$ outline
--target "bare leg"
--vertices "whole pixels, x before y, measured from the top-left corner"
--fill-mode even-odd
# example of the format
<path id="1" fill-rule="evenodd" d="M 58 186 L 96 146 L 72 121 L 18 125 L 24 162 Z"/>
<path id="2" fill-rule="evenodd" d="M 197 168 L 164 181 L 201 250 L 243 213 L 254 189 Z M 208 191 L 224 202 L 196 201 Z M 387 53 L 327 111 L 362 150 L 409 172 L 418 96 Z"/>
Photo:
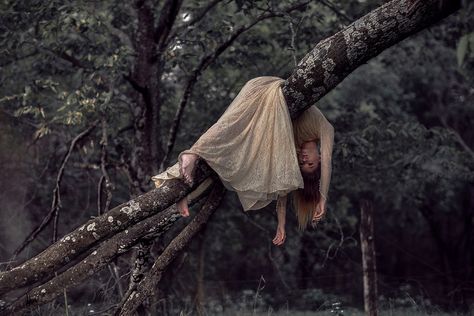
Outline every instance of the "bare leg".
<path id="1" fill-rule="evenodd" d="M 184 197 L 184 198 L 177 202 L 177 207 L 178 209 L 180 214 L 184 217 L 188 217 L 189 215 L 189 211 L 187 197 Z"/>
<path id="2" fill-rule="evenodd" d="M 180 156 L 180 172 L 183 177 L 185 182 L 189 185 L 191 185 L 193 181 L 193 173 L 196 162 L 199 157 L 198 155 L 190 153 L 186 153 Z"/>

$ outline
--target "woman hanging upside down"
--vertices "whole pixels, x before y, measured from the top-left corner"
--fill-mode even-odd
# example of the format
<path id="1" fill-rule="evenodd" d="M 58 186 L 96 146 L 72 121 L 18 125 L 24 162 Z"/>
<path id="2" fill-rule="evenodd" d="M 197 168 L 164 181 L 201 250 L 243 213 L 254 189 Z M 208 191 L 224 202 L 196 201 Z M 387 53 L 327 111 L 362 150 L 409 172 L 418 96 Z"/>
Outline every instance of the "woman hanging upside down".
<path id="1" fill-rule="evenodd" d="M 291 192 L 300 230 L 304 229 L 310 222 L 314 225 L 322 218 L 326 211 L 327 196 L 331 174 L 331 160 L 333 144 L 334 130 L 332 126 L 316 106 L 312 106 L 292 122 L 281 88 L 284 80 L 276 77 L 257 77 L 247 82 L 233 101 L 217 122 L 206 131 L 190 149 L 179 154 L 178 163 L 152 179 L 158 187 L 166 180 L 174 178 L 182 178 L 188 184 L 192 183 L 195 164 L 198 159 L 203 159 L 217 174 L 225 187 L 236 192 L 245 211 L 263 208 L 273 200 L 277 200 L 277 211 L 278 225 L 273 244 L 282 245 L 286 239 L 285 222 L 287 198 Z M 186 197 L 176 204 L 182 216 L 189 216 L 188 202 Z"/>

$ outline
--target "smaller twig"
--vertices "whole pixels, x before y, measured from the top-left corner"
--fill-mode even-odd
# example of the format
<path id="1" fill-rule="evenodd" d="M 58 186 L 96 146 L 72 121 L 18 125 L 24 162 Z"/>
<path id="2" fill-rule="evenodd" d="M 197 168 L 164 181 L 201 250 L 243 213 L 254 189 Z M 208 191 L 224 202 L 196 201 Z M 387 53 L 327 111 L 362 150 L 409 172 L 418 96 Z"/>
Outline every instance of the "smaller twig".
<path id="1" fill-rule="evenodd" d="M 113 263 L 109 263 L 108 268 L 112 277 L 114 280 L 117 287 L 119 297 L 123 297 L 124 294 L 122 285 L 121 284 L 120 278 L 117 265 L 116 264 L 112 262 Z"/>
<path id="2" fill-rule="evenodd" d="M 439 118 L 443 126 L 454 136 L 456 140 L 461 146 L 470 156 L 474 158 L 474 152 L 467 144 L 456 130 L 448 125 L 445 117 L 440 116 Z"/>
<path id="3" fill-rule="evenodd" d="M 295 43 L 296 33 L 293 22 L 291 16 L 289 16 L 289 25 L 291 33 L 290 47 L 289 49 L 292 53 L 293 60 L 295 67 L 297 64 L 296 52 Z"/>
<path id="4" fill-rule="evenodd" d="M 157 26 L 155 30 L 155 42 L 157 45 L 159 51 L 164 50 L 167 46 L 167 42 L 171 29 L 175 22 L 177 16 L 181 7 L 183 0 L 167 0 L 163 5 L 161 9 L 161 13 L 158 19 Z"/>
<path id="5" fill-rule="evenodd" d="M 107 129 L 107 123 L 104 115 L 102 119 L 102 136 L 100 144 L 101 144 L 101 162 L 100 167 L 102 175 L 99 182 L 98 187 L 99 194 L 98 197 L 98 215 L 108 210 L 112 199 L 112 195 L 113 185 L 111 181 L 110 177 L 107 171 L 107 148 L 108 144 Z M 104 207 L 102 207 L 102 188 L 105 183 L 106 199 Z"/>
<path id="6" fill-rule="evenodd" d="M 78 142 L 85 137 L 89 135 L 96 126 L 98 122 L 94 121 L 87 129 L 80 133 L 72 140 L 68 150 L 65 155 L 61 163 L 56 179 L 55 187 L 53 191 L 53 198 L 50 210 L 46 216 L 43 219 L 39 226 L 34 229 L 25 239 L 21 245 L 15 250 L 13 255 L 12 260 L 30 243 L 34 240 L 37 236 L 49 223 L 54 217 L 53 240 L 55 242 L 57 235 L 57 227 L 60 205 L 61 207 L 60 194 L 60 184 L 64 173 L 65 167 L 68 161 L 73 150 Z"/>
<path id="7" fill-rule="evenodd" d="M 148 93 L 149 93 L 147 88 L 142 86 L 137 82 L 134 80 L 130 74 L 126 75 L 123 75 L 123 78 L 130 83 L 133 88 L 138 92 L 144 96 L 148 95 Z"/>
<path id="8" fill-rule="evenodd" d="M 347 22 L 352 23 L 354 19 L 353 19 L 336 7 L 333 3 L 328 0 L 319 0 L 320 3 L 327 7 L 339 16 L 346 20 Z"/>
<path id="9" fill-rule="evenodd" d="M 197 14 L 194 18 L 180 26 L 171 31 L 167 41 L 166 46 L 168 46 L 173 39 L 184 30 L 189 28 L 203 19 L 210 10 L 216 6 L 219 2 L 224 1 L 222 0 L 213 0 Z"/>

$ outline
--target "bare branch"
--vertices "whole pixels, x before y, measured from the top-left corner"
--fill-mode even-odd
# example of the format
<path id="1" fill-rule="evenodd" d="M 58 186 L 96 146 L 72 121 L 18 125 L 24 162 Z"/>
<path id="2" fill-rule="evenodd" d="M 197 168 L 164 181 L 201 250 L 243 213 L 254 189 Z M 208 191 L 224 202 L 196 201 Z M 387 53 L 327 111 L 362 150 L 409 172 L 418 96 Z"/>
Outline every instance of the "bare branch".
<path id="1" fill-rule="evenodd" d="M 440 114 L 439 118 L 443 126 L 454 136 L 456 140 L 461 146 L 470 156 L 474 158 L 474 152 L 470 147 L 464 140 L 458 132 L 453 128 L 449 126 L 446 120 L 446 117 L 441 115 Z"/>
<path id="2" fill-rule="evenodd" d="M 46 216 L 43 219 L 39 226 L 32 231 L 26 238 L 23 242 L 14 252 L 14 258 L 30 243 L 34 240 L 37 236 L 49 223 L 53 217 L 57 218 L 57 215 L 61 206 L 60 195 L 60 185 L 64 171 L 65 167 L 76 144 L 79 141 L 91 133 L 96 126 L 98 122 L 97 121 L 92 123 L 87 129 L 80 133 L 72 140 L 68 150 L 65 155 L 60 166 L 56 179 L 56 183 L 53 192 L 53 198 L 50 210 Z M 55 219 L 55 225 L 54 229 L 53 242 L 55 242 L 57 230 L 57 223 Z"/>
<path id="3" fill-rule="evenodd" d="M 330 1 L 328 0 L 319 0 L 320 3 L 327 7 L 337 15 L 340 17 L 341 17 L 350 23 L 353 22 L 354 19 L 351 18 L 346 14 L 336 7 L 337 6 Z"/>
<path id="4" fill-rule="evenodd" d="M 88 221 L 68 234 L 33 258 L 10 270 L 0 273 L 0 294 L 29 285 L 47 278 L 53 273 L 96 245 L 100 242 L 126 229 L 132 225 L 162 211 L 188 194 L 210 176 L 215 175 L 210 167 L 201 160 L 197 163 L 195 175 L 195 183 L 190 187 L 180 180 L 169 180 L 161 186 L 116 207 L 104 214 Z"/>
<path id="5" fill-rule="evenodd" d="M 177 256 L 188 244 L 206 223 L 220 203 L 225 190 L 223 186 L 220 182 L 216 182 L 212 191 L 201 209 L 187 226 L 171 242 L 155 262 L 148 273 L 138 285 L 136 290 L 125 300 L 120 310 L 120 315 L 131 315 L 142 302 L 153 294 L 157 284 L 160 280 L 164 271 Z"/>
<path id="6" fill-rule="evenodd" d="M 101 145 L 101 161 L 100 168 L 102 175 L 99 182 L 98 187 L 98 215 L 102 215 L 102 212 L 107 212 L 111 203 L 113 186 L 107 171 L 107 148 L 108 144 L 107 129 L 107 123 L 105 117 L 102 117 L 102 138 L 100 143 Z M 106 198 L 104 207 L 102 207 L 102 194 L 103 185 L 105 185 Z"/>
<path id="7" fill-rule="evenodd" d="M 239 36 L 250 29 L 258 23 L 264 20 L 278 16 L 280 17 L 292 11 L 300 9 L 307 5 L 311 1 L 306 1 L 302 3 L 294 5 L 280 12 L 272 12 L 263 14 L 247 25 L 241 27 L 231 34 L 227 40 L 220 45 L 211 53 L 202 58 L 198 66 L 194 69 L 189 77 L 182 97 L 169 132 L 168 140 L 165 153 L 160 166 L 161 172 L 167 164 L 174 146 L 177 134 L 183 113 L 184 109 L 187 104 L 198 78 L 205 69 L 210 65 L 229 47 L 230 47 Z"/>
<path id="8" fill-rule="evenodd" d="M 127 230 L 121 232 L 101 244 L 96 250 L 92 251 L 84 258 L 75 265 L 47 282 L 34 288 L 17 300 L 0 310 L 0 314 L 7 312 L 12 313 L 18 312 L 25 308 L 33 308 L 50 301 L 62 294 L 64 290 L 80 283 L 102 269 L 118 256 L 128 251 L 138 242 L 142 235 L 154 230 L 160 235 L 166 232 L 172 225 L 176 221 L 181 217 L 177 211 L 176 207 L 172 206 L 165 211 L 157 214 L 133 226 Z"/>
<path id="9" fill-rule="evenodd" d="M 446 1 L 442 0 L 426 0 L 422 1 L 404 0 L 392 0 L 379 7 L 332 36 L 318 43 L 300 62 L 291 75 L 285 82 L 282 89 L 292 118 L 297 117 L 306 109 L 320 99 L 338 84 L 350 73 L 359 66 L 389 47 L 429 25 L 449 15 L 460 7 L 461 0 Z"/>
<path id="10" fill-rule="evenodd" d="M 123 78 L 130 83 L 133 88 L 138 92 L 143 95 L 146 96 L 148 92 L 147 88 L 140 85 L 137 81 L 133 79 L 131 75 L 123 75 Z"/>
<path id="11" fill-rule="evenodd" d="M 115 27 L 108 21 L 104 19 L 105 20 L 101 20 L 101 21 L 106 27 L 110 34 L 111 34 L 119 39 L 122 44 L 131 49 L 133 49 L 133 44 L 128 34 L 123 31 L 120 29 Z"/>
<path id="12" fill-rule="evenodd" d="M 61 52 L 54 52 L 56 56 L 57 56 L 69 62 L 74 66 L 78 68 L 87 68 L 87 66 L 85 65 L 79 60 L 73 56 L 63 51 Z"/>
<path id="13" fill-rule="evenodd" d="M 158 51 L 162 51 L 166 47 L 169 34 L 178 14 L 183 1 L 184 0 L 167 0 L 165 4 L 163 5 L 162 10 L 160 16 L 158 20 L 158 24 L 155 33 L 155 41 L 158 46 Z"/>
<path id="14" fill-rule="evenodd" d="M 169 45 L 172 40 L 179 34 L 184 30 L 188 28 L 202 20 L 207 14 L 213 8 L 219 3 L 223 1 L 224 0 L 212 0 L 206 7 L 202 8 L 200 12 L 193 18 L 187 22 L 180 26 L 175 28 L 170 34 L 167 41 L 166 45 Z"/>

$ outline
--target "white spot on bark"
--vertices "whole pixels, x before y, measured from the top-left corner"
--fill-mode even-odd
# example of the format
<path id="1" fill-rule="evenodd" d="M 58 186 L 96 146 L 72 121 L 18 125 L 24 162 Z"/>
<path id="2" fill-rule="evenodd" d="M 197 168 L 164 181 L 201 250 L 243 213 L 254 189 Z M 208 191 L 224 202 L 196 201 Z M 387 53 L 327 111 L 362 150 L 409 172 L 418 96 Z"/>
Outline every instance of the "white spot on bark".
<path id="1" fill-rule="evenodd" d="M 85 225 L 82 225 L 79 229 L 79 231 L 83 231 L 85 227 Z"/>
<path id="2" fill-rule="evenodd" d="M 112 223 L 113 221 L 113 217 L 112 216 L 108 216 L 107 220 L 108 220 L 109 223 Z"/>
<path id="3" fill-rule="evenodd" d="M 124 213 L 131 217 L 132 216 L 133 216 L 141 210 L 139 204 L 133 200 L 130 200 L 129 205 L 127 206 L 122 207 L 120 210 L 120 212 Z"/>
<path id="4" fill-rule="evenodd" d="M 125 233 L 128 234 L 128 230 L 125 230 Z"/>
<path id="5" fill-rule="evenodd" d="M 122 224 L 121 221 L 117 220 L 117 225 L 120 226 Z"/>
<path id="6" fill-rule="evenodd" d="M 92 232 L 93 237 L 97 240 L 100 239 L 100 235 L 95 232 Z"/>
<path id="7" fill-rule="evenodd" d="M 94 231 L 96 230 L 95 225 L 96 227 L 96 223 L 92 223 L 87 226 L 87 231 Z"/>
<path id="8" fill-rule="evenodd" d="M 92 255 L 96 255 L 97 253 L 97 251 L 94 251 L 92 254 Z"/>
<path id="9" fill-rule="evenodd" d="M 66 236 L 65 239 L 67 241 L 68 241 L 72 238 L 70 236 Z"/>
<path id="10" fill-rule="evenodd" d="M 73 248 L 71 251 L 71 254 L 75 254 L 76 252 Z"/>
<path id="11" fill-rule="evenodd" d="M 46 292 L 46 289 L 42 289 L 41 292 L 43 294 L 47 293 Z"/>
<path id="12" fill-rule="evenodd" d="M 72 242 L 76 242 L 76 238 L 72 238 Z"/>

